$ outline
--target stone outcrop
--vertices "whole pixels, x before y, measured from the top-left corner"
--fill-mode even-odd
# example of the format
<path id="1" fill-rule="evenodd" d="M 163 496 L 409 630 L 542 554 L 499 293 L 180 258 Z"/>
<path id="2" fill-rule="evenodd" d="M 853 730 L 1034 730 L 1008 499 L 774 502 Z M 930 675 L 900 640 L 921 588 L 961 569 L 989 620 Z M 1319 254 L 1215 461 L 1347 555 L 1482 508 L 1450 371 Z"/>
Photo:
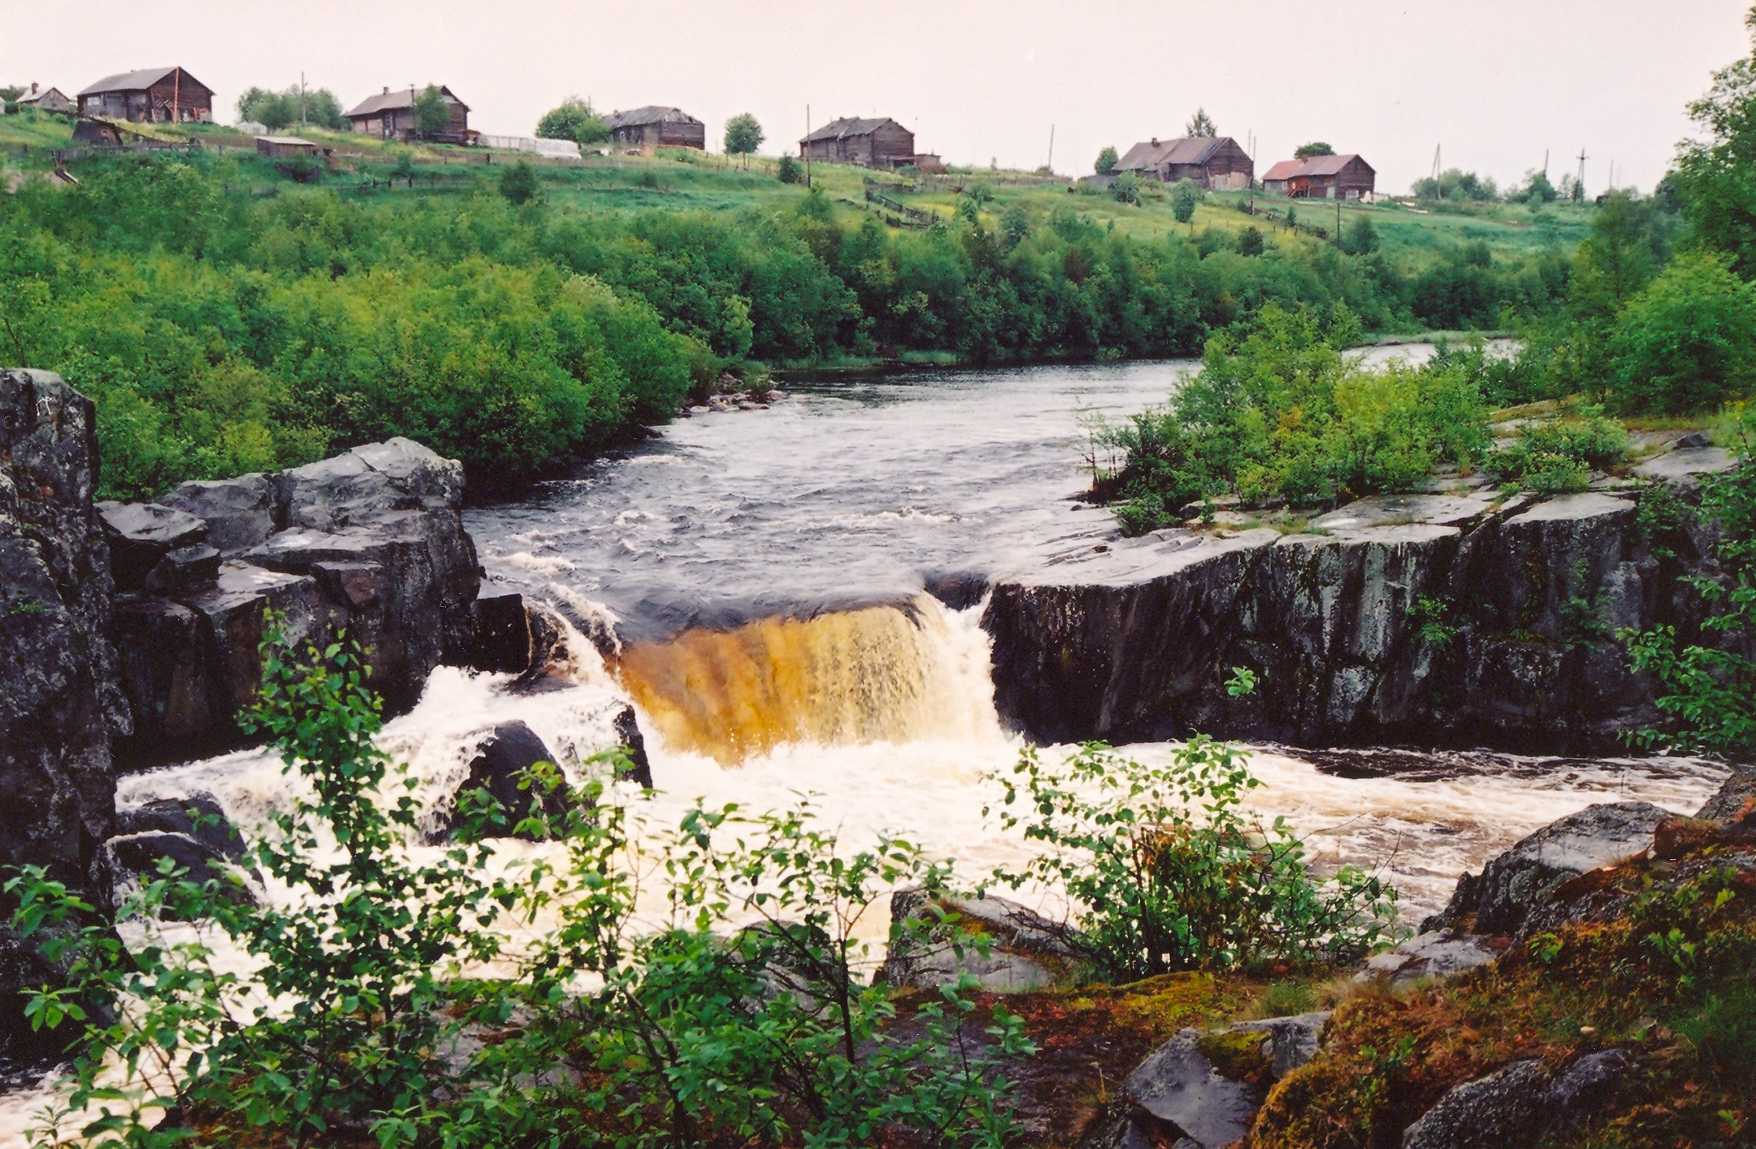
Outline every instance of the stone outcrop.
<path id="1" fill-rule="evenodd" d="M 477 644 L 475 607 L 480 571 L 473 543 L 461 526 L 462 467 L 405 438 L 353 448 L 333 458 L 276 474 L 180 485 L 153 505 L 106 504 L 103 514 L 118 552 L 133 555 L 114 612 L 123 683 L 135 717 L 134 737 L 120 751 L 136 762 L 211 752 L 238 740 L 236 714 L 252 697 L 260 678 L 264 611 L 279 613 L 285 633 L 296 641 L 345 631 L 368 648 L 373 683 L 391 713 L 413 704 L 430 671 L 443 661 L 468 661 Z"/>
<path id="2" fill-rule="evenodd" d="M 36 864 L 102 903 L 106 900 L 99 848 L 112 832 L 115 814 L 110 737 L 128 730 L 129 714 L 116 680 L 116 658 L 110 642 L 111 579 L 109 551 L 92 498 L 98 473 L 93 404 L 50 372 L 0 369 L 0 809 L 0 865 Z M 20 991 L 54 977 L 36 949 L 0 925 L 0 1061 L 53 1053 L 22 1019 Z M 0 898 L 0 923 L 11 910 Z"/>
<path id="3" fill-rule="evenodd" d="M 1651 847 L 1656 828 L 1670 817 L 1665 810 L 1646 802 L 1598 803 L 1547 825 L 1488 862 L 1479 875 L 1463 874 L 1445 910 L 1423 923 L 1423 930 L 1453 929 L 1466 925 L 1478 934 L 1517 934 L 1536 910 L 1569 880 L 1602 867 L 1615 865 Z"/>
<path id="4" fill-rule="evenodd" d="M 891 895 L 891 918 L 894 926 L 913 918 L 924 927 L 917 936 L 904 936 L 892 944 L 878 978 L 886 984 L 898 988 L 933 989 L 956 983 L 963 974 L 970 974 L 984 991 L 1000 993 L 1028 992 L 1047 988 L 1070 969 L 1076 955 L 1066 941 L 1066 928 L 1017 903 L 991 895 L 940 898 L 936 907 L 922 889 L 905 889 Z M 954 942 L 957 931 L 985 937 L 991 946 L 985 955 L 969 945 L 959 948 Z"/>
<path id="5" fill-rule="evenodd" d="M 538 762 L 555 763 L 555 757 L 541 739 L 523 722 L 515 721 L 498 725 L 480 737 L 479 746 L 457 791 L 458 797 L 470 791 L 483 790 L 498 804 L 505 818 L 504 836 L 530 839 L 531 835 L 518 832 L 517 825 L 532 809 L 533 803 L 552 819 L 562 818 L 567 810 L 561 794 L 519 785 L 528 770 Z M 455 833 L 461 819 L 454 800 L 453 809 L 446 814 L 433 836 L 441 841 Z"/>
<path id="6" fill-rule="evenodd" d="M 1556 1076 L 1537 1059 L 1515 1061 L 1490 1074 L 1450 1089 L 1428 1112 L 1404 1131 L 1402 1149 L 1470 1149 L 1539 1144 L 1545 1136 L 1560 1132 L 1593 1114 L 1633 1062 L 1624 1051 L 1611 1049 L 1582 1056 Z"/>
<path id="7" fill-rule="evenodd" d="M 1371 743 L 1463 744 L 1560 751 L 1614 748 L 1617 732 L 1654 719 L 1649 684 L 1630 670 L 1616 629 L 1673 623 L 1687 642 L 1700 635 L 1698 600 L 1680 578 L 1707 563 L 1705 541 L 1681 530 L 1658 546 L 1636 514 L 1641 489 L 1536 498 L 1480 490 L 1363 499 L 1305 524 L 1219 529 L 1176 528 L 1121 540 L 1107 522 L 1055 543 L 1018 575 L 997 580 L 982 622 L 993 638 L 996 702 L 1002 716 L 1038 741 L 1155 739 L 1202 732 L 1315 746 Z M 1260 685 L 1253 696 L 1232 699 L 1223 686 L 1233 666 L 1252 668 Z M 1722 462 L 1709 451 L 1671 463 L 1668 478 Z"/>

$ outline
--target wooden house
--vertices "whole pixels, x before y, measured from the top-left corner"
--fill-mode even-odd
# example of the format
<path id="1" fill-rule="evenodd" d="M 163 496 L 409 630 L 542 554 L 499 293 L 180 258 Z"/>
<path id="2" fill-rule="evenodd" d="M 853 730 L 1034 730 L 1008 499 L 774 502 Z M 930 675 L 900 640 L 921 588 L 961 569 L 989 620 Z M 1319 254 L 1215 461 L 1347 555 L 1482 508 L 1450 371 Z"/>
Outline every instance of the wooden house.
<path id="1" fill-rule="evenodd" d="M 1263 180 L 1264 190 L 1296 198 L 1331 198 L 1349 200 L 1371 200 L 1375 193 L 1375 170 L 1357 154 L 1315 156 L 1302 160 L 1283 160 L 1272 166 L 1265 174 Z"/>
<path id="2" fill-rule="evenodd" d="M 1238 190 L 1248 188 L 1253 178 L 1253 160 L 1232 137 L 1188 137 L 1165 140 L 1153 139 L 1133 145 L 1117 164 L 1116 173 L 1132 171 L 1140 176 L 1170 183 L 1187 179 L 1202 187 L 1220 190 Z"/>
<path id="3" fill-rule="evenodd" d="M 914 133 L 890 118 L 854 118 L 837 118 L 800 139 L 800 156 L 811 160 L 855 164 L 877 168 L 895 168 L 913 164 L 916 156 Z"/>
<path id="4" fill-rule="evenodd" d="M 75 102 L 55 87 L 42 88 L 36 83 L 32 81 L 27 92 L 21 93 L 16 102 L 20 108 L 35 108 L 39 110 L 60 113 L 73 113 L 76 109 Z"/>
<path id="5" fill-rule="evenodd" d="M 456 97 L 447 86 L 439 85 L 438 89 L 446 104 L 448 116 L 445 128 L 438 132 L 422 134 L 418 129 L 415 104 L 422 89 L 413 86 L 392 90 L 386 86 L 379 95 L 368 97 L 346 113 L 353 131 L 386 139 L 406 141 L 422 138 L 452 143 L 471 143 L 474 137 L 468 126 L 469 107 Z"/>
<path id="6" fill-rule="evenodd" d="M 78 110 L 81 114 L 135 122 L 211 122 L 213 91 L 179 66 L 147 69 L 108 76 L 81 90 L 78 96 Z"/>
<path id="7" fill-rule="evenodd" d="M 612 146 L 619 150 L 636 149 L 649 155 L 660 147 L 679 147 L 706 150 L 706 130 L 703 122 L 675 107 L 649 105 L 625 111 L 614 112 L 604 120 L 610 131 Z"/>

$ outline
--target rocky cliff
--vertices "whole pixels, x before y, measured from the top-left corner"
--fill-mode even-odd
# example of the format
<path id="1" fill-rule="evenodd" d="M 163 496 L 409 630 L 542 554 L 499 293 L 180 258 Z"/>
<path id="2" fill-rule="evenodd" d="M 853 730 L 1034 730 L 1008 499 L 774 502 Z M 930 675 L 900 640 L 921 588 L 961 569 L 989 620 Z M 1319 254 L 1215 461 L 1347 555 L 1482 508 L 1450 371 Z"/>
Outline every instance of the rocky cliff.
<path id="1" fill-rule="evenodd" d="M 1639 481 L 1545 500 L 1482 489 L 1361 500 L 1312 521 L 1162 530 L 1142 539 L 1120 540 L 1105 524 L 1064 540 L 1023 575 L 997 582 L 983 621 L 993 638 L 997 705 L 1005 718 L 1038 740 L 1161 738 L 1193 731 L 1315 745 L 1373 742 L 1460 743 L 1539 751 L 1613 748 L 1617 732 L 1650 719 L 1650 689 L 1628 670 L 1615 630 L 1670 622 L 1689 638 L 1698 627 L 1693 595 L 1680 580 L 1706 562 L 1707 543 L 1666 510 L 1687 496 L 1697 474 L 1731 465 L 1723 451 L 1691 447 L 1651 461 Z M 1253 669 L 1261 685 L 1248 699 L 1229 698 L 1223 682 L 1234 665 Z"/>
<path id="2" fill-rule="evenodd" d="M 345 630 L 369 647 L 373 681 L 391 712 L 413 704 L 430 671 L 442 661 L 469 661 L 474 643 L 472 606 L 481 582 L 475 547 L 461 525 L 462 465 L 401 437 L 281 473 L 182 484 L 151 504 L 101 504 L 102 518 L 117 560 L 115 626 L 124 688 L 135 717 L 134 734 L 118 751 L 129 762 L 204 752 L 237 740 L 236 713 L 252 697 L 260 677 L 258 649 L 265 610 L 278 612 L 295 640 Z"/>
<path id="3" fill-rule="evenodd" d="M 129 711 L 116 684 L 116 658 L 108 637 L 111 620 L 111 562 L 91 500 L 97 472 L 94 412 L 91 403 L 50 372 L 0 369 L 0 805 L 0 867 L 35 863 L 102 903 L 104 895 L 99 853 L 115 822 L 110 738 L 128 731 Z M 41 1044 L 17 1018 L 18 992 L 52 973 L 33 948 L 22 944 L 0 925 L 0 1059 L 39 1054 Z"/>

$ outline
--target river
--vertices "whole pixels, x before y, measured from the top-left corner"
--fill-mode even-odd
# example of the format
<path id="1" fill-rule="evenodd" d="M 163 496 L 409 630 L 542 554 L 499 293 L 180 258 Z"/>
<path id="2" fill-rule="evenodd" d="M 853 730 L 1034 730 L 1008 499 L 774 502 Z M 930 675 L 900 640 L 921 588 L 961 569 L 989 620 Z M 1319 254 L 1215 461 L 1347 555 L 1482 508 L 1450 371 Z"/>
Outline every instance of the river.
<path id="1" fill-rule="evenodd" d="M 416 709 L 386 726 L 384 745 L 411 767 L 435 815 L 453 791 L 487 728 L 520 718 L 562 759 L 582 758 L 610 741 L 612 716 L 631 695 L 646 733 L 658 794 L 643 806 L 645 819 L 671 822 L 696 798 L 778 808 L 806 791 L 850 842 L 890 829 L 914 838 L 972 880 L 1022 856 L 1025 845 L 982 816 L 995 781 L 1023 747 L 995 715 L 988 645 L 971 592 L 936 599 L 923 590 L 969 573 L 1000 578 L 1064 539 L 1102 525 L 1106 512 L 1081 504 L 1094 417 L 1116 418 L 1164 400 L 1193 362 L 926 372 L 793 385 L 768 409 L 700 414 L 675 422 L 642 446 L 508 502 L 465 513 L 490 581 L 550 603 L 577 628 L 562 689 L 517 691 L 507 677 L 438 669 Z M 1589 760 L 1450 753 L 1412 757 L 1415 768 L 1355 778 L 1321 770 L 1287 748 L 1257 747 L 1252 766 L 1265 783 L 1250 800 L 1264 815 L 1284 815 L 1308 836 L 1319 863 L 1376 866 L 1398 885 L 1409 924 L 1443 904 L 1457 876 L 1543 824 L 1592 802 L 1635 797 L 1691 811 L 1719 784 L 1719 769 L 1690 759 Z M 286 793 L 275 761 L 245 752 L 123 778 L 119 805 L 211 790 L 246 833 L 259 826 Z M 16 1139 L 43 1092 L 35 1088 L 0 1098 L 0 1144 Z M 1427 354 L 1420 345 L 1365 353 L 1370 359 Z M 1145 760 L 1170 754 L 1167 744 L 1127 747 Z M 1033 899 L 1054 909 L 1053 891 Z"/>

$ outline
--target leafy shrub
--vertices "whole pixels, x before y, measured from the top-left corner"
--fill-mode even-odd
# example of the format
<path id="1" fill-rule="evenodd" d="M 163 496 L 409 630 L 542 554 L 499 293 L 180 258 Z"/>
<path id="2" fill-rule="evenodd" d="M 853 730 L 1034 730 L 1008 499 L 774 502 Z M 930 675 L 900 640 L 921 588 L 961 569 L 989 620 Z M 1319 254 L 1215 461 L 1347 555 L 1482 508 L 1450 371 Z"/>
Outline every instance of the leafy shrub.
<path id="1" fill-rule="evenodd" d="M 1163 766 L 1144 764 L 1090 743 L 1056 765 L 1045 764 L 1034 748 L 1025 750 L 1004 785 L 998 819 L 1048 849 L 1018 869 L 997 871 L 996 879 L 1015 888 L 1035 881 L 1064 889 L 1074 904 L 1073 944 L 1109 978 L 1130 979 L 1183 969 L 1237 970 L 1272 963 L 1315 965 L 1354 959 L 1392 937 L 1396 894 L 1380 878 L 1346 867 L 1325 881 L 1310 874 L 1303 844 L 1280 818 L 1267 827 L 1247 817 L 1240 806 L 1246 793 L 1260 783 L 1249 773 L 1246 757 L 1228 745 L 1199 736 L 1180 746 Z"/>
<path id="2" fill-rule="evenodd" d="M 1584 490 L 1589 484 L 1592 470 L 1610 468 L 1625 458 L 1630 439 L 1624 426 L 1590 405 L 1582 407 L 1577 415 L 1538 420 L 1521 425 L 1514 443 L 1488 459 L 1489 468 L 1517 487 L 1541 494 L 1555 494 Z"/>
<path id="3" fill-rule="evenodd" d="M 782 156 L 777 165 L 776 174 L 780 182 L 788 184 L 796 184 L 802 181 L 803 173 L 801 165 L 789 154 Z"/>
<path id="4" fill-rule="evenodd" d="M 537 763 L 520 782 L 525 809 L 503 809 L 482 789 L 459 798 L 465 838 L 437 851 L 423 848 L 410 784 L 373 744 L 379 716 L 357 648 L 342 640 L 295 657 L 270 630 L 261 698 L 250 721 L 277 746 L 300 781 L 249 859 L 284 894 L 262 902 L 233 896 L 231 876 L 196 883 L 167 859 L 118 914 L 148 942 L 129 955 L 110 926 L 36 868 L 9 879 L 15 927 L 71 970 L 71 986 L 38 992 L 27 1007 L 34 1026 L 80 1028 L 70 1107 L 46 1118 L 54 1128 L 88 1105 L 106 1115 L 80 1130 L 49 1129 L 49 1140 L 75 1132 L 86 1145 L 160 1145 L 149 1124 L 166 1110 L 193 1128 L 271 1134 L 289 1144 L 376 1143 L 380 1146 L 460 1146 L 748 1144 L 1002 1146 L 1010 1135 L 1006 1082 L 993 1072 L 992 1057 L 1030 1052 L 1015 1016 L 995 1009 L 978 1047 L 970 1021 L 972 978 L 946 987 L 898 1027 L 888 992 L 865 981 L 866 952 L 853 929 L 894 886 L 919 885 L 937 907 L 947 874 L 907 841 L 886 837 L 867 850 L 846 851 L 806 805 L 758 817 L 731 807 L 689 810 L 674 831 L 657 833 L 646 861 L 670 877 L 671 919 L 658 928 L 635 911 L 640 876 L 627 810 L 600 773 L 574 788 L 553 764 Z M 929 907 L 892 927 L 891 944 L 945 936 L 978 950 L 987 945 Z M 247 960 L 223 963 L 203 936 L 172 941 L 156 929 L 159 914 L 207 922 Z M 521 862 L 493 855 L 484 837 L 510 828 L 559 848 Z M 501 977 L 465 976 L 490 960 L 511 971 Z"/>
<path id="5" fill-rule="evenodd" d="M 1358 335 L 1352 316 L 1343 309 L 1325 327 L 1311 311 L 1288 312 L 1270 304 L 1242 340 L 1224 334 L 1210 341 L 1201 372 L 1185 384 L 1167 407 L 1149 410 L 1104 430 L 1102 440 L 1122 454 L 1122 469 L 1099 484 L 1103 492 L 1116 496 L 1123 529 L 1130 534 L 1168 522 L 1166 515 L 1192 500 L 1234 493 L 1249 502 L 1321 503 L 1345 496 L 1409 489 L 1440 463 L 1471 464 L 1489 445 L 1485 406 L 1467 369 L 1447 360 L 1414 368 L 1396 363 L 1371 371 L 1347 360 L 1339 349 Z"/>
<path id="6" fill-rule="evenodd" d="M 1632 732 L 1630 741 L 1641 747 L 1669 746 L 1684 751 L 1723 754 L 1736 760 L 1756 753 L 1756 660 L 1747 653 L 1756 631 L 1756 468 L 1751 461 L 1756 443 L 1756 418 L 1746 417 L 1746 437 L 1737 447 L 1741 462 L 1734 470 L 1704 480 L 1699 520 L 1717 532 L 1714 554 L 1720 573 L 1697 575 L 1688 581 L 1707 614 L 1699 640 L 1683 643 L 1675 627 L 1666 623 L 1644 631 L 1623 630 L 1617 635 L 1628 647 L 1632 667 L 1653 675 L 1662 687 L 1655 703 L 1666 719 L 1664 725 Z"/>
<path id="7" fill-rule="evenodd" d="M 1252 225 L 1244 228 L 1239 232 L 1237 242 L 1238 251 L 1245 256 L 1258 256 L 1263 253 L 1265 246 L 1264 235 L 1260 229 Z"/>
<path id="8" fill-rule="evenodd" d="M 521 160 L 502 169 L 499 179 L 499 190 L 501 195 L 514 205 L 522 205 L 538 197 L 540 189 L 536 171 L 528 161 Z"/>
<path id="9" fill-rule="evenodd" d="M 1620 311 L 1609 347 L 1614 367 L 1609 399 L 1620 411 L 1674 413 L 1710 410 L 1729 400 L 1750 395 L 1756 388 L 1756 287 L 1734 276 L 1725 260 L 1705 252 L 1682 253 Z"/>
<path id="10" fill-rule="evenodd" d="M 1141 197 L 1141 185 L 1138 175 L 1130 170 L 1116 176 L 1110 186 L 1110 194 L 1117 202 L 1134 205 L 1138 205 Z"/>

